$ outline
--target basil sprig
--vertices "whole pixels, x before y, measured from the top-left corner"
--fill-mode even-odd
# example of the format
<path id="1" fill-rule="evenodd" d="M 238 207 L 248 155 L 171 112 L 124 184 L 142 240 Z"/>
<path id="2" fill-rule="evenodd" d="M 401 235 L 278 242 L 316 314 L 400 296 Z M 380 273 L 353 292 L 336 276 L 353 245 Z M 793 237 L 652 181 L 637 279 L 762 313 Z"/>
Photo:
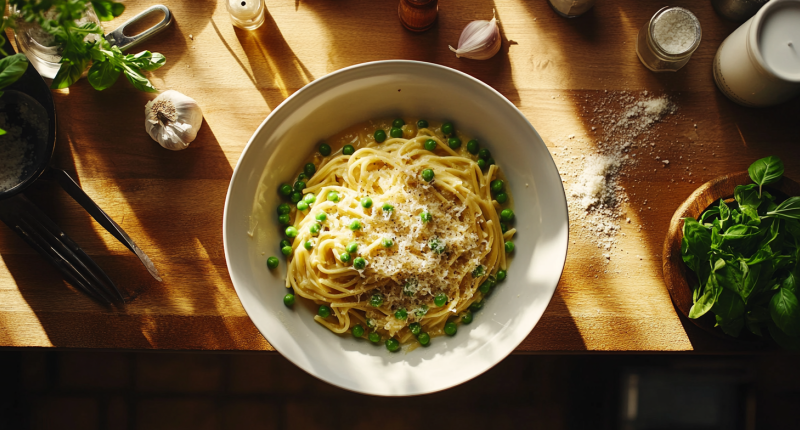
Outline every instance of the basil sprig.
<path id="1" fill-rule="evenodd" d="M 142 73 L 154 70 L 164 65 L 166 60 L 163 55 L 146 51 L 135 54 L 123 54 L 117 47 L 113 47 L 104 39 L 102 27 L 95 23 L 76 24 L 76 21 L 84 16 L 90 3 L 101 22 L 110 20 L 120 15 L 126 8 L 120 3 L 107 0 L 93 0 L 89 3 L 84 0 L 10 0 L 10 4 L 16 7 L 19 15 L 27 22 L 35 22 L 45 31 L 53 35 L 58 45 L 62 47 L 61 67 L 54 78 L 51 87 L 55 89 L 67 88 L 76 82 L 91 63 L 88 79 L 90 84 L 97 90 L 103 90 L 113 85 L 122 73 L 134 87 L 142 91 L 153 92 L 158 91 Z M 92 34 L 97 35 L 94 40 L 85 40 Z"/>
<path id="2" fill-rule="evenodd" d="M 698 219 L 684 218 L 681 252 L 683 260 L 699 279 L 699 284 L 693 286 L 693 304 L 688 317 L 695 319 L 712 312 L 719 327 L 727 334 L 736 337 L 745 329 L 761 337 L 766 330 L 778 344 L 788 349 L 800 349 L 800 311 L 797 298 L 800 285 L 800 197 L 791 197 L 779 203 L 763 186 L 776 182 L 782 177 L 784 170 L 782 160 L 773 156 L 756 161 L 747 169 L 754 184 L 736 186 L 734 193 L 734 202 L 727 204 L 723 201 L 707 209 Z"/>

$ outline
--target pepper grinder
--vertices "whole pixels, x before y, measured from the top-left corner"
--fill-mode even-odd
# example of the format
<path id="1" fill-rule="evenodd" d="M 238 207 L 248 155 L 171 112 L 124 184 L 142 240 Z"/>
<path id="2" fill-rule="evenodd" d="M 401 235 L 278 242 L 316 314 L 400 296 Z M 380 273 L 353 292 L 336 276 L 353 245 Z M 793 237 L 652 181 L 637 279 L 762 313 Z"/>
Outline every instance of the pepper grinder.
<path id="1" fill-rule="evenodd" d="M 398 8 L 398 13 L 401 23 L 409 30 L 416 32 L 421 32 L 427 30 L 432 27 L 438 15 L 438 0 L 400 0 Z"/>

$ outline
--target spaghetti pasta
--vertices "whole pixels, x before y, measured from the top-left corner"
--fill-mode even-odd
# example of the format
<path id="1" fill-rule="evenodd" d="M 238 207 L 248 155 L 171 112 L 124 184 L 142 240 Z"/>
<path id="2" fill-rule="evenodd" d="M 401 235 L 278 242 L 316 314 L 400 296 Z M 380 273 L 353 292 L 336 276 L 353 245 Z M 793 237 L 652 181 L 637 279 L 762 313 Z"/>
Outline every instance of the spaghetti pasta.
<path id="1" fill-rule="evenodd" d="M 326 307 L 324 316 L 316 315 L 315 320 L 335 333 L 344 333 L 358 325 L 366 326 L 373 339 L 396 339 L 401 343 L 412 342 L 421 331 L 431 337 L 442 334 L 448 322 L 468 322 L 464 316 L 469 310 L 478 308 L 495 283 L 495 274 L 507 266 L 505 242 L 513 237 L 515 229 L 501 230 L 500 205 L 492 196 L 490 186 L 499 174 L 498 166 L 493 164 L 484 170 L 468 154 L 449 147 L 440 128 L 428 127 L 405 126 L 402 137 L 391 137 L 380 143 L 362 134 L 356 138 L 358 150 L 339 151 L 323 158 L 311 177 L 305 179 L 305 201 L 314 203 L 306 210 L 293 209 L 291 228 L 297 229 L 285 284 L 298 295 Z"/>

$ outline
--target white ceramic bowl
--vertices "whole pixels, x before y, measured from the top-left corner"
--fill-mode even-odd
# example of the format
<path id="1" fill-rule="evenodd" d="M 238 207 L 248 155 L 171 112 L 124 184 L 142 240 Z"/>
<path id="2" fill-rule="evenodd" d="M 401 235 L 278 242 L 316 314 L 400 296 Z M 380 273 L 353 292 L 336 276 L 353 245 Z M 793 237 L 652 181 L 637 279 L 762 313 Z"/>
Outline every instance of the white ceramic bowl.
<path id="1" fill-rule="evenodd" d="M 396 60 L 360 64 L 329 74 L 304 87 L 273 110 L 250 139 L 235 169 L 227 195 L 223 225 L 225 253 L 232 282 L 245 310 L 265 338 L 285 357 L 309 373 L 332 384 L 361 393 L 390 396 L 416 395 L 443 390 L 474 378 L 505 358 L 526 338 L 540 318 L 553 295 L 564 266 L 568 242 L 568 215 L 565 195 L 558 171 L 543 141 L 520 111 L 493 88 L 459 71 L 429 63 Z M 505 282 L 500 284 L 470 325 L 462 325 L 455 336 L 434 337 L 429 347 L 391 353 L 383 346 L 347 335 L 337 336 L 313 321 L 314 308 L 299 298 L 292 310 L 283 305 L 286 265 L 278 247 L 282 238 L 275 209 L 280 202 L 277 190 L 280 183 L 291 181 L 320 141 L 351 125 L 373 118 L 397 116 L 450 120 L 466 134 L 477 138 L 491 153 L 507 177 L 515 203 L 516 249 Z M 282 265 L 275 271 L 268 270 L 265 263 L 267 256 L 279 256 Z"/>

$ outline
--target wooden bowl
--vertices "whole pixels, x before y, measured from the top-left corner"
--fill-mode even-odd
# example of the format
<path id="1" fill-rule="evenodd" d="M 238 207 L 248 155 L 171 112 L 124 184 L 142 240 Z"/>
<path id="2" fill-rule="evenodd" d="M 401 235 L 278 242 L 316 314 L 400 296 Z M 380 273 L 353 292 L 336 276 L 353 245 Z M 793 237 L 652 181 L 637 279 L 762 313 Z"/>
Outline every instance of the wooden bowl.
<path id="1" fill-rule="evenodd" d="M 683 202 L 672 217 L 663 248 L 662 259 L 662 267 L 664 280 L 674 305 L 684 317 L 688 318 L 689 312 L 693 304 L 690 284 L 697 284 L 698 280 L 695 275 L 682 260 L 681 249 L 683 218 L 690 217 L 697 219 L 707 208 L 723 199 L 733 198 L 735 186 L 752 184 L 747 171 L 733 174 L 720 176 L 702 185 Z M 743 331 L 740 338 L 734 338 L 725 334 L 716 326 L 712 311 L 698 319 L 688 319 L 696 325 L 714 335 L 719 337 L 741 341 L 747 341 L 749 332 Z M 800 196 L 800 184 L 784 176 L 779 182 L 763 187 L 775 196 Z M 753 335 L 750 339 L 754 340 L 758 337 Z"/>

